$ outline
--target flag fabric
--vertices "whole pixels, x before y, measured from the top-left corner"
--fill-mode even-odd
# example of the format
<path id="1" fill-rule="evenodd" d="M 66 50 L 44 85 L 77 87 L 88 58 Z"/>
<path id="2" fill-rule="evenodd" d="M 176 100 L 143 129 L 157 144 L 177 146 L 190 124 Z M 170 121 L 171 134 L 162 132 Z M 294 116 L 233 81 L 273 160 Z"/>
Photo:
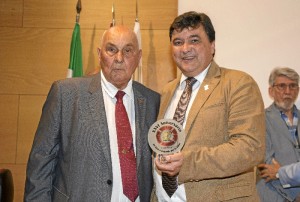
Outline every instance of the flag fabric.
<path id="1" fill-rule="evenodd" d="M 139 62 L 139 64 L 137 68 L 134 73 L 133 79 L 141 83 L 143 83 L 142 74 L 142 57 Z M 141 37 L 140 24 L 136 19 L 134 27 L 134 32 L 136 33 L 138 41 L 139 47 L 139 49 L 142 49 Z"/>
<path id="2" fill-rule="evenodd" d="M 82 54 L 82 50 L 80 32 L 80 25 L 77 23 L 76 23 L 74 28 L 72 38 L 70 50 L 70 58 L 68 71 L 67 76 L 67 78 L 77 77 L 81 77 L 83 74 Z"/>

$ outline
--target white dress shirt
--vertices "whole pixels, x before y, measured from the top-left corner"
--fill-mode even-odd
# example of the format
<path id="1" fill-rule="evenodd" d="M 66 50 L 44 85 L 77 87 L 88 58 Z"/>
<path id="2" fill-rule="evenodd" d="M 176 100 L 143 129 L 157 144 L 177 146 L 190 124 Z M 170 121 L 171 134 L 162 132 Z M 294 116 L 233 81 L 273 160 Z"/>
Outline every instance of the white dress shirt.
<path id="1" fill-rule="evenodd" d="M 118 147 L 116 127 L 115 120 L 115 107 L 117 99 L 116 100 L 115 96 L 118 90 L 114 85 L 108 82 L 101 71 L 101 83 L 103 95 L 104 102 L 107 121 L 109 134 L 111 154 L 112 165 L 113 179 L 112 193 L 111 202 L 130 202 L 130 200 L 123 194 L 123 190 L 121 173 L 120 162 L 118 152 Z M 136 154 L 135 121 L 134 97 L 132 86 L 132 80 L 130 80 L 126 88 L 122 90 L 126 93 L 123 98 L 123 103 L 126 109 L 130 123 L 132 132 L 134 149 Z M 136 200 L 136 202 L 140 202 L 139 197 Z"/>
<path id="2" fill-rule="evenodd" d="M 162 186 L 162 181 L 161 172 L 156 169 L 154 169 L 154 178 L 156 189 L 156 194 L 159 202 L 179 202 L 186 201 L 186 195 L 185 191 L 184 184 L 179 185 L 177 189 L 171 198 L 167 194 Z M 167 109 L 164 118 L 167 119 L 173 119 L 174 114 L 178 104 L 180 98 L 182 93 L 183 93 L 186 83 L 186 81 L 184 81 L 188 78 L 186 76 L 182 74 L 180 82 L 180 84 L 177 88 Z M 210 64 L 205 70 L 195 77 L 193 78 L 197 79 L 197 82 L 193 85 L 192 90 L 191 98 L 190 99 L 183 124 L 183 128 L 185 128 L 186 122 L 189 112 L 197 94 L 201 84 L 203 81 L 207 73 L 210 66 Z M 207 86 L 203 88 L 208 88 Z"/>

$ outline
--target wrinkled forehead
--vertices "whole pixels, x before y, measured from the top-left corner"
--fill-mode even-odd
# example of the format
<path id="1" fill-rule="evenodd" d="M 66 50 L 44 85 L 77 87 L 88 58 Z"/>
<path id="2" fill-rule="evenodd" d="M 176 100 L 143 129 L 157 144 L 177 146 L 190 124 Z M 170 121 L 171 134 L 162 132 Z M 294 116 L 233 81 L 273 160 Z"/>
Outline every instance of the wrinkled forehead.
<path id="1" fill-rule="evenodd" d="M 288 76 L 284 75 L 278 75 L 277 77 L 276 75 L 275 82 L 279 82 L 284 83 L 284 82 L 289 83 L 294 83 L 298 84 L 298 80 L 296 79 L 289 78 Z"/>
<path id="2" fill-rule="evenodd" d="M 132 46 L 136 48 L 138 47 L 138 43 L 136 35 L 134 32 L 126 28 L 112 28 L 108 30 L 104 33 L 104 34 L 102 42 L 102 45 L 111 44 L 121 48 L 127 46 Z"/>

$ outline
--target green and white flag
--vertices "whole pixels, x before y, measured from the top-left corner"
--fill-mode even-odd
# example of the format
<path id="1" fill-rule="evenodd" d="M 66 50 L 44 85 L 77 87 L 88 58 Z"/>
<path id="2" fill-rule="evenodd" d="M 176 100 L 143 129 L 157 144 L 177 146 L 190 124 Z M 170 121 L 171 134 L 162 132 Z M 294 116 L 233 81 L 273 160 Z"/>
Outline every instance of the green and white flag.
<path id="1" fill-rule="evenodd" d="M 81 40 L 80 33 L 80 25 L 77 23 L 76 23 L 74 28 L 72 38 L 70 50 L 70 59 L 68 71 L 67 76 L 67 78 L 77 77 L 81 77 L 83 74 L 82 52 Z"/>

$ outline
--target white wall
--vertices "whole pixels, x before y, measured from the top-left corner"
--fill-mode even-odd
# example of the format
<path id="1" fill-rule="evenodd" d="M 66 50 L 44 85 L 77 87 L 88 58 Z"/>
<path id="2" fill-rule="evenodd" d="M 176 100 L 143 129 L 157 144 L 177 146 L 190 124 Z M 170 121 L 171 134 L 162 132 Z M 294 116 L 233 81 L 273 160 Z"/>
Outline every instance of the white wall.
<path id="1" fill-rule="evenodd" d="M 215 61 L 221 66 L 242 70 L 250 74 L 257 82 L 261 90 L 266 107 L 272 103 L 272 99 L 268 95 L 268 78 L 272 69 L 277 66 L 286 66 L 294 69 L 300 74 L 300 0 L 218 0 L 178 0 L 178 14 L 193 10 L 206 13 L 211 19 L 216 32 L 216 50 Z M 296 105 L 300 108 L 300 101 L 299 96 Z"/>

